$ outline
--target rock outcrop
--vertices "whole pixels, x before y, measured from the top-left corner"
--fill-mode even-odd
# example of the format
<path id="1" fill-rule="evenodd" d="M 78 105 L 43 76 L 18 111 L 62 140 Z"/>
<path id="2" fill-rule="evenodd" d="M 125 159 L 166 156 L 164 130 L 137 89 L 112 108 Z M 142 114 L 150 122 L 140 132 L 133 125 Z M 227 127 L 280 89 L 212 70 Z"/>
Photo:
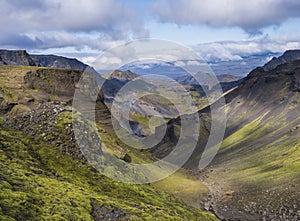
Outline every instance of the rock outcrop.
<path id="1" fill-rule="evenodd" d="M 89 66 L 73 58 L 68 58 L 60 56 L 52 55 L 31 55 L 26 52 L 28 51 L 22 50 L 0 50 L 0 65 L 24 66 L 37 66 L 55 68 L 61 68 L 77 70 L 83 71 Z"/>
<path id="2" fill-rule="evenodd" d="M 282 64 L 296 60 L 300 59 L 300 50 L 289 50 L 284 53 L 284 54 L 277 58 L 275 57 L 273 57 L 273 59 L 263 66 L 263 68 L 265 71 L 269 71 L 276 68 L 278 65 Z"/>
<path id="3" fill-rule="evenodd" d="M 0 65 L 4 65 L 23 66 L 38 66 L 38 63 L 35 62 L 25 50 L 0 50 Z"/>

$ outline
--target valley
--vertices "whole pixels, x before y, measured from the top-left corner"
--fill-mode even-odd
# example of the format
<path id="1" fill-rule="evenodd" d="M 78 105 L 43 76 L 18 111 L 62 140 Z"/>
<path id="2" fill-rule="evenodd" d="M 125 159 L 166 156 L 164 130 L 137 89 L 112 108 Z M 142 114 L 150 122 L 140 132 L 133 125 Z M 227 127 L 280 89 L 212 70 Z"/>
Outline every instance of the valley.
<path id="1" fill-rule="evenodd" d="M 72 102 L 77 85 L 85 70 L 75 61 L 60 57 L 59 64 L 52 59 L 59 59 L 54 56 L 30 56 L 24 52 L 0 52 L 0 104 L 1 126 L 0 149 L 1 153 L 0 194 L 0 218 L 4 220 L 39 220 L 43 219 L 72 220 L 272 220 L 300 220 L 300 214 L 300 116 L 300 54 L 297 50 L 287 52 L 262 67 L 258 67 L 242 79 L 225 76 L 221 79 L 230 79 L 220 83 L 224 92 L 223 96 L 226 102 L 227 121 L 225 134 L 218 153 L 209 166 L 200 171 L 198 166 L 211 131 L 211 107 L 220 108 L 217 96 L 215 104 L 209 106 L 202 88 L 189 83 L 193 80 L 185 78 L 180 82 L 192 96 L 200 123 L 199 138 L 194 152 L 182 168 L 170 176 L 158 182 L 135 185 L 115 181 L 105 176 L 93 168 L 79 148 L 75 138 L 74 123 L 86 123 L 80 117 L 74 121 Z M 136 81 L 140 76 L 130 71 L 121 71 L 117 70 L 105 76 L 97 76 L 101 81 L 105 81 L 99 93 L 93 110 L 96 114 L 96 131 L 84 126 L 87 135 L 86 146 L 99 142 L 103 153 L 111 153 L 125 165 L 149 163 L 157 161 L 169 154 L 180 137 L 181 115 L 177 112 L 173 102 L 160 96 L 145 96 L 139 99 L 130 113 L 129 119 L 136 136 L 143 138 L 155 133 L 166 122 L 167 128 L 163 140 L 149 150 L 140 150 L 126 144 L 117 135 L 112 124 L 111 113 L 112 103 L 116 101 L 126 107 L 123 102 L 132 102 L 124 95 L 123 100 L 115 95 L 126 83 Z M 173 94 L 162 84 L 156 83 L 156 88 L 150 87 L 146 82 L 142 86 L 154 93 L 160 90 Z M 151 118 L 156 111 L 163 116 L 164 122 L 154 122 Z M 105 162 L 107 173 L 116 173 L 110 162 Z M 96 84 L 92 78 L 85 86 Z M 183 115 L 193 114 L 187 108 Z M 143 174 L 134 174 L 146 179 Z M 139 90 L 134 95 L 139 96 Z"/>

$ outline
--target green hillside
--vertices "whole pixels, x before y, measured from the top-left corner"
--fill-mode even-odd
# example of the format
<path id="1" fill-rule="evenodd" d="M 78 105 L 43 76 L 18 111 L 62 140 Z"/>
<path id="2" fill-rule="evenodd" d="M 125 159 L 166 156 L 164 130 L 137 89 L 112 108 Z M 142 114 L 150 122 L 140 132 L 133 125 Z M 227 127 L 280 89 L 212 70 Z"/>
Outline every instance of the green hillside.
<path id="1" fill-rule="evenodd" d="M 72 126 L 72 113 L 69 104 L 72 97 L 70 93 L 74 90 L 76 81 L 80 78 L 81 72 L 64 69 L 54 69 L 34 67 L 16 67 L 2 66 L 0 70 L 0 79 L 2 103 L 0 147 L 1 154 L 0 167 L 0 220 L 218 220 L 213 215 L 187 205 L 186 201 L 191 204 L 199 201 L 176 198 L 173 194 L 179 196 L 178 187 L 185 183 L 190 183 L 196 194 L 205 196 L 207 189 L 203 184 L 183 171 L 174 175 L 175 179 L 171 180 L 167 183 L 158 183 L 154 185 L 134 185 L 119 183 L 102 175 L 90 166 L 85 160 L 75 142 Z M 98 128 L 103 144 L 116 156 L 121 158 L 127 153 L 134 162 L 148 162 L 150 156 L 128 147 L 118 140 L 112 129 L 110 121 L 110 112 L 100 100 L 97 106 Z M 166 192 L 165 185 L 172 185 L 171 194 Z M 25 97 L 31 97 L 30 103 L 21 99 Z M 13 111 L 22 105 L 23 109 L 19 112 Z M 11 109 L 5 108 L 8 104 L 13 104 Z"/>
<path id="2" fill-rule="evenodd" d="M 299 196 L 300 192 L 300 122 L 300 96 L 299 92 L 300 60 L 278 66 L 275 70 L 266 72 L 260 68 L 253 71 L 249 75 L 238 88 L 226 97 L 228 102 L 227 107 L 228 116 L 226 133 L 219 152 L 209 168 L 200 175 L 210 187 L 215 198 L 213 207 L 221 217 L 234 217 L 238 219 L 257 220 L 263 218 L 267 220 L 298 220 L 300 216 Z"/>

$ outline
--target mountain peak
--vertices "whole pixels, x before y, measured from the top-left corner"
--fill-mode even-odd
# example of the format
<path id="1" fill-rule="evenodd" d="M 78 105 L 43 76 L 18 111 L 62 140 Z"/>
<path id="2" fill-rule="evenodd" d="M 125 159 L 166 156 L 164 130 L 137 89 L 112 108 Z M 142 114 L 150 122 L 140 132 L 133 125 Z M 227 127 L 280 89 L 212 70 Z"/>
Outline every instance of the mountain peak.
<path id="1" fill-rule="evenodd" d="M 129 81 L 134 79 L 135 78 L 136 78 L 140 76 L 134 73 L 129 70 L 123 71 L 119 70 L 115 70 L 113 71 L 107 75 L 108 79 L 116 79 L 122 81 Z"/>
<path id="2" fill-rule="evenodd" d="M 269 71 L 274 69 L 279 65 L 296 60 L 299 60 L 300 58 L 300 50 L 288 50 L 284 52 L 283 55 L 279 56 L 278 58 L 274 57 L 267 63 L 263 66 L 263 68 L 265 71 Z"/>

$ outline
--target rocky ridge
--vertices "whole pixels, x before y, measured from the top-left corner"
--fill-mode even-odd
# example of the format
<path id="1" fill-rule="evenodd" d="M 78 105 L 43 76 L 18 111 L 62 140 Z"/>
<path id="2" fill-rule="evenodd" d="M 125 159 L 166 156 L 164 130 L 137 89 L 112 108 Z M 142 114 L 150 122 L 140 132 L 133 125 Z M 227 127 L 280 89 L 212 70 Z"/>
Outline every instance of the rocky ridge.
<path id="1" fill-rule="evenodd" d="M 2 50 L 4 49 L 0 50 L 0 65 L 26 66 L 37 66 L 55 68 L 61 68 L 77 70 L 83 71 L 89 66 L 73 58 L 68 58 L 60 56 L 52 55 L 31 55 L 26 52 L 28 51 L 22 50 Z"/>

